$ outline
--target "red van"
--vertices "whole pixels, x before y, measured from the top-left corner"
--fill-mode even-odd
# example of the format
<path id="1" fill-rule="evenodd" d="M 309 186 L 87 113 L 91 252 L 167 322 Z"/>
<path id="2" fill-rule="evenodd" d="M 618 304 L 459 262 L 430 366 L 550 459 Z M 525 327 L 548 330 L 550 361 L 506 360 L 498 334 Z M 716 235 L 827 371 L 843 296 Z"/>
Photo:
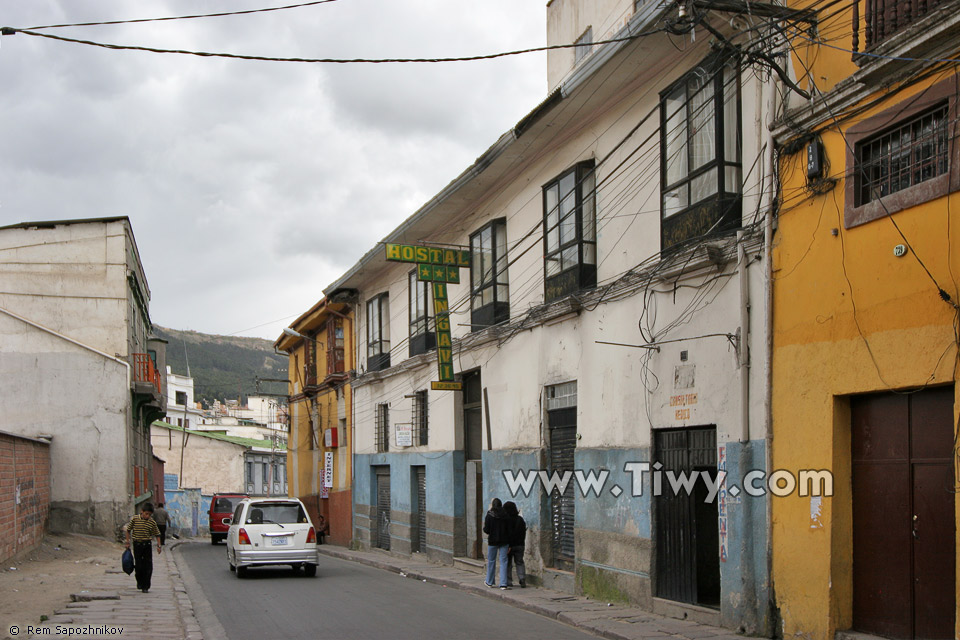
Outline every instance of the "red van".
<path id="1" fill-rule="evenodd" d="M 222 494 L 215 494 L 211 500 L 209 515 L 209 527 L 211 539 L 211 544 L 217 544 L 218 542 L 226 539 L 229 525 L 223 523 L 223 519 L 228 518 L 232 518 L 234 511 L 242 499 L 250 497 L 245 494 L 233 493 L 226 493 Z"/>

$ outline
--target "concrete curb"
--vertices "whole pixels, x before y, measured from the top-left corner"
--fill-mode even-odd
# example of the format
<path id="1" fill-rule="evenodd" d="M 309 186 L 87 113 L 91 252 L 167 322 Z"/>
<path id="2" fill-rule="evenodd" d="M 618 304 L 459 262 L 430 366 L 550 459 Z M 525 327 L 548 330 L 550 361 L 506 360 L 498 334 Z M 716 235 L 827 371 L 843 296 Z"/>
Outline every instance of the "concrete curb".
<path id="1" fill-rule="evenodd" d="M 625 605 L 609 605 L 580 596 L 572 596 L 544 588 L 530 587 L 505 591 L 489 588 L 482 584 L 482 576 L 444 565 L 419 568 L 406 565 L 402 558 L 373 558 L 362 552 L 355 552 L 322 544 L 317 550 L 327 556 L 362 564 L 410 578 L 452 588 L 502 602 L 509 605 L 568 625 L 610 640 L 636 640 L 643 638 L 726 640 L 743 640 L 743 636 L 739 636 L 728 630 L 660 616 L 649 611 Z M 634 622 L 638 623 L 636 628 L 619 628 Z M 543 596 L 550 598 L 548 602 L 542 601 Z"/>
<path id="2" fill-rule="evenodd" d="M 185 591 L 191 603 L 194 619 L 200 630 L 202 640 L 227 640 L 227 635 L 204 592 L 202 587 L 193 574 L 187 562 L 178 553 L 171 555 L 180 574 Z M 180 540 L 170 545 L 171 551 L 183 544 L 201 544 L 197 542 L 186 540 Z"/>

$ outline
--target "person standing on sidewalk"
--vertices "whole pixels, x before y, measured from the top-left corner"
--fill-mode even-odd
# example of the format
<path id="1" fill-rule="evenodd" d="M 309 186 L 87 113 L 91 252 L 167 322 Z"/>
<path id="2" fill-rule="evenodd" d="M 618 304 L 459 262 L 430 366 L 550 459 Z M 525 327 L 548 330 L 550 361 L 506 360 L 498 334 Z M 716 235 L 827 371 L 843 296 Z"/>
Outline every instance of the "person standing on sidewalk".
<path id="1" fill-rule="evenodd" d="M 154 510 L 152 503 L 145 503 L 141 508 L 140 514 L 133 517 L 126 526 L 126 548 L 130 549 L 132 536 L 137 586 L 144 594 L 150 590 L 153 565 L 151 543 L 153 537 L 157 537 L 157 552 L 162 554 L 162 545 L 160 541 L 160 531 L 156 522 L 152 517 Z"/>
<path id="2" fill-rule="evenodd" d="M 503 506 L 509 525 L 509 547 L 507 567 L 507 585 L 511 586 L 512 567 L 516 566 L 516 572 L 520 588 L 525 588 L 525 564 L 524 560 L 526 528 L 525 520 L 521 516 L 515 503 L 509 500 Z"/>
<path id="3" fill-rule="evenodd" d="M 164 507 L 164 503 L 159 503 L 153 514 L 153 518 L 157 524 L 160 534 L 160 545 L 165 546 L 165 536 L 169 517 L 167 512 Z"/>
<path id="4" fill-rule="evenodd" d="M 485 582 L 486 586 L 493 588 L 495 586 L 493 582 L 496 563 L 499 559 L 499 585 L 501 590 L 507 589 L 507 558 L 509 550 L 509 523 L 503 510 L 501 500 L 495 497 L 491 503 L 491 507 L 485 517 L 483 528 L 483 532 L 488 534 L 488 546 L 487 573 Z"/>

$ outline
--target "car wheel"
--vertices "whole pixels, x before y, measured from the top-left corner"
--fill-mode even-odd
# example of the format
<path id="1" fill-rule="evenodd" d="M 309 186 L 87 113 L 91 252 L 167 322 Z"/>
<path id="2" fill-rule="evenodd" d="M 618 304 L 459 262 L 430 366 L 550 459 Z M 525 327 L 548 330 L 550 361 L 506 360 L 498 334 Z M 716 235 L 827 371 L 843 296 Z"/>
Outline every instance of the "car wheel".
<path id="1" fill-rule="evenodd" d="M 317 570 L 317 564 L 304 564 L 304 572 L 305 576 L 310 577 L 316 576 Z"/>
<path id="2" fill-rule="evenodd" d="M 242 578 L 246 577 L 247 571 L 247 567 L 239 566 L 237 566 L 235 571 L 237 578 Z"/>
<path id="3" fill-rule="evenodd" d="M 219 541 L 217 536 L 212 534 L 211 537 L 211 544 L 214 545 L 218 544 L 218 540 Z"/>

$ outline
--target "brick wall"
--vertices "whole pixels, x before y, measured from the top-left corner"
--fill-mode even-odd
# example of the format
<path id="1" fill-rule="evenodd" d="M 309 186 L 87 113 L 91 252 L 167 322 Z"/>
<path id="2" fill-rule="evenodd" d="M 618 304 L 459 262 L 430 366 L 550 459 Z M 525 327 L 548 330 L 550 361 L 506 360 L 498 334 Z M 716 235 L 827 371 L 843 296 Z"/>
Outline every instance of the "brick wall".
<path id="1" fill-rule="evenodd" d="M 48 442 L 0 432 L 0 533 L 0 562 L 39 544 L 47 530 L 50 502 L 50 446 Z"/>

